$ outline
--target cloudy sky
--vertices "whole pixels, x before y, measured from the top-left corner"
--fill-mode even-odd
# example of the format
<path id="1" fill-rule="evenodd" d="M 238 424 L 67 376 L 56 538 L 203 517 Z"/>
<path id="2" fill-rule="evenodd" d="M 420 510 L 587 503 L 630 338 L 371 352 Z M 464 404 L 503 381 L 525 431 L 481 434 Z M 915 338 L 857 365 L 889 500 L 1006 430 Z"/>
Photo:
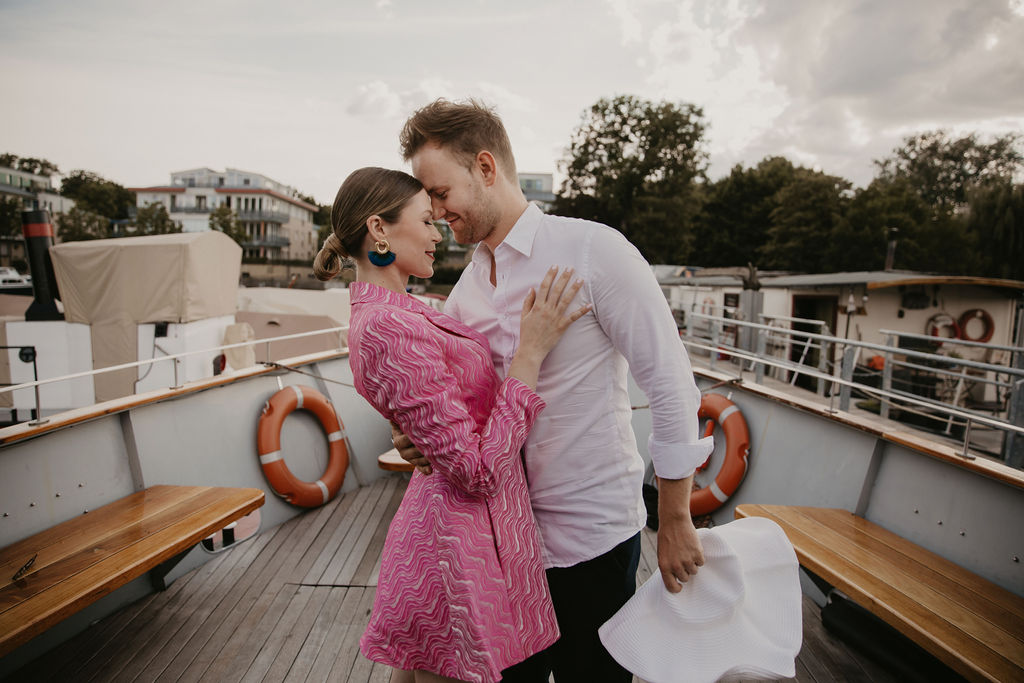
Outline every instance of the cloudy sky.
<path id="1" fill-rule="evenodd" d="M 1024 0 L 465 0 L 291 0 L 287 3 L 262 0 L 0 0 L 0 152 L 47 158 L 64 170 L 88 169 L 129 187 L 167 183 L 170 172 L 196 167 L 237 168 L 266 174 L 327 204 L 348 172 L 365 165 L 402 167 L 396 137 L 407 114 L 436 97 L 478 97 L 496 106 L 508 126 L 520 171 L 558 173 L 558 162 L 583 112 L 599 98 L 624 94 L 698 104 L 706 112 L 712 179 L 724 175 L 735 164 L 753 165 L 767 155 L 780 155 L 866 185 L 874 173 L 873 160 L 887 154 L 905 135 L 938 127 L 987 134 L 1024 130 Z"/>

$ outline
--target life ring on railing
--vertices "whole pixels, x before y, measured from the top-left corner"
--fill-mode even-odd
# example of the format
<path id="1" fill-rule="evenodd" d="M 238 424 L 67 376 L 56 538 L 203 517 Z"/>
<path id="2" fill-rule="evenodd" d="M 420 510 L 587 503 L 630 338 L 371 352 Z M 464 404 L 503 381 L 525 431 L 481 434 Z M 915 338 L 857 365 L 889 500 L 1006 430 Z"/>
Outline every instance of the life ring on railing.
<path id="1" fill-rule="evenodd" d="M 274 492 L 291 504 L 302 507 L 315 507 L 325 504 L 335 496 L 341 488 L 349 461 L 349 455 L 344 428 L 329 400 L 321 393 L 311 388 L 293 385 L 281 389 L 266 402 L 259 420 L 257 438 L 258 453 L 263 473 Z M 314 482 L 308 482 L 298 479 L 288 468 L 283 458 L 280 442 L 281 429 L 287 416 L 298 409 L 304 409 L 316 416 L 326 433 L 329 446 L 329 460 L 324 474 Z"/>
<path id="2" fill-rule="evenodd" d="M 725 459 L 713 482 L 705 487 L 693 492 L 690 501 L 690 511 L 693 516 L 707 514 L 719 508 L 737 490 L 747 471 L 750 439 L 747 424 L 738 407 L 730 400 L 719 394 L 704 394 L 701 399 L 698 417 L 710 419 L 703 435 L 708 436 L 713 432 L 715 422 L 720 425 L 725 435 L 726 441 Z M 698 469 L 706 469 L 707 461 Z"/>
<path id="3" fill-rule="evenodd" d="M 961 329 L 956 320 L 950 315 L 946 313 L 937 313 L 930 318 L 926 323 L 924 332 L 928 335 L 940 338 L 956 339 L 961 337 Z M 950 330 L 950 334 L 944 334 L 942 330 Z M 942 345 L 940 340 L 939 345 Z"/>
<path id="4" fill-rule="evenodd" d="M 961 338 L 970 341 L 985 343 L 990 341 L 994 332 L 994 321 L 991 315 L 983 309 L 979 308 L 974 308 L 967 311 L 962 314 L 957 322 L 960 330 Z M 970 336 L 968 332 L 968 324 L 976 319 L 980 319 L 984 327 L 981 334 L 976 337 Z"/>

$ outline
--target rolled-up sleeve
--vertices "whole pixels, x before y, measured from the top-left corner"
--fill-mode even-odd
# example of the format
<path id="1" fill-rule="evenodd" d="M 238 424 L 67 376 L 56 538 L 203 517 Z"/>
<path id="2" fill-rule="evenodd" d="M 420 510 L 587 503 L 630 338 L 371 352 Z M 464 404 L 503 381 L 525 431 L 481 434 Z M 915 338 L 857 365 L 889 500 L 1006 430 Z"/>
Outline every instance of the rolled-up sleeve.
<path id="1" fill-rule="evenodd" d="M 400 313 L 390 312 L 371 317 L 360 336 L 359 385 L 365 398 L 387 418 L 395 422 L 412 441 L 436 471 L 469 494 L 491 495 L 503 485 L 512 467 L 518 466 L 519 453 L 536 418 L 545 405 L 543 400 L 525 384 L 514 378 L 506 378 L 501 384 L 491 412 L 483 427 L 478 429 L 462 395 L 458 377 L 449 372 L 444 361 L 441 333 L 424 322 L 409 318 Z"/>
<path id="2" fill-rule="evenodd" d="M 626 358 L 632 375 L 649 400 L 652 420 L 652 431 L 648 441 L 648 448 L 657 476 L 667 479 L 680 479 L 691 475 L 713 450 L 713 437 L 700 438 L 698 416 L 700 397 L 689 359 L 666 301 L 650 267 L 635 247 L 615 230 L 596 231 L 591 243 L 585 278 L 594 302 L 597 319 L 614 346 Z"/>

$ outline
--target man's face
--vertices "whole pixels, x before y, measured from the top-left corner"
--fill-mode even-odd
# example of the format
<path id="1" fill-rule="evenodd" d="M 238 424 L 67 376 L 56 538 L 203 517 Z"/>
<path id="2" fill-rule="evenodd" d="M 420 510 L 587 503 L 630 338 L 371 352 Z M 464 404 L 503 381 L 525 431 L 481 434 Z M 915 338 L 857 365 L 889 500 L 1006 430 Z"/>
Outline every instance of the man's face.
<path id="1" fill-rule="evenodd" d="M 471 244 L 480 242 L 490 235 L 497 225 L 496 211 L 489 207 L 481 174 L 475 169 L 470 169 L 450 152 L 434 143 L 428 143 L 412 156 L 411 160 L 413 173 L 422 183 L 430 196 L 435 219 L 447 221 L 457 242 L 461 244 Z"/>

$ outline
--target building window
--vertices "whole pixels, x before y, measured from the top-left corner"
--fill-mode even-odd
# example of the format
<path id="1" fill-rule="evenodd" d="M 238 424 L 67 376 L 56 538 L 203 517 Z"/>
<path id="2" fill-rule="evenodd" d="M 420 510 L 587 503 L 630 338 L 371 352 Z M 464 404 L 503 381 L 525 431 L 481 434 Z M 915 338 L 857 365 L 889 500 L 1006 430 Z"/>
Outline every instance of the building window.
<path id="1" fill-rule="evenodd" d="M 206 196 L 202 195 L 196 195 L 196 208 L 201 210 L 206 209 Z"/>
<path id="2" fill-rule="evenodd" d="M 245 186 L 249 186 L 250 184 L 250 179 L 248 178 L 244 178 L 243 181 L 243 185 Z"/>

